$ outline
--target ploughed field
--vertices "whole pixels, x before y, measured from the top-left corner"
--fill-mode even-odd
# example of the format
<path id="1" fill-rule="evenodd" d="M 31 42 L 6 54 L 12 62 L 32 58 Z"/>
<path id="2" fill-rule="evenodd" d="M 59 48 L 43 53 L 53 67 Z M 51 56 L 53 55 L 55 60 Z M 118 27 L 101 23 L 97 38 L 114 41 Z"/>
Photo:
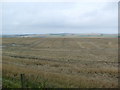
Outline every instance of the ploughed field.
<path id="1" fill-rule="evenodd" d="M 117 38 L 3 38 L 2 41 L 2 61 L 3 87 L 10 87 L 19 88 L 21 87 L 21 83 L 20 74 L 24 74 L 24 87 L 37 88 L 90 88 L 97 88 L 102 87 L 109 88 L 118 87 L 118 43 Z"/>

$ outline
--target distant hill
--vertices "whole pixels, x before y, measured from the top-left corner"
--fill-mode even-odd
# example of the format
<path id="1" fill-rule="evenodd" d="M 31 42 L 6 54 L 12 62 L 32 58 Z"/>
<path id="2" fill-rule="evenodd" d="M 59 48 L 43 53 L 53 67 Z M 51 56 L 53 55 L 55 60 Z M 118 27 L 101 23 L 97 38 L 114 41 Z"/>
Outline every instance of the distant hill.
<path id="1" fill-rule="evenodd" d="M 76 38 L 83 37 L 118 37 L 118 34 L 94 34 L 96 33 L 90 34 L 81 34 L 67 33 L 51 33 L 49 34 L 23 34 L 9 35 L 2 35 L 2 37 L 6 38 L 19 37 L 39 37 L 43 38 L 48 37 L 67 37 L 65 38 L 70 37 L 68 38 L 73 37 L 78 37 Z"/>

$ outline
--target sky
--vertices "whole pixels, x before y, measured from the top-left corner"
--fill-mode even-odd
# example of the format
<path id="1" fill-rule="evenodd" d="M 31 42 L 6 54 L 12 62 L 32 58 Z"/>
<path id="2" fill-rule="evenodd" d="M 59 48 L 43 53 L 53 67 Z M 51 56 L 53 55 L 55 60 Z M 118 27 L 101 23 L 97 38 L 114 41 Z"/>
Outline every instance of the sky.
<path id="1" fill-rule="evenodd" d="M 116 2 L 4 2 L 1 8 L 1 3 L 0 6 L 1 9 L 2 7 L 2 34 L 37 34 L 56 33 L 111 33 L 118 33 L 118 3 Z"/>

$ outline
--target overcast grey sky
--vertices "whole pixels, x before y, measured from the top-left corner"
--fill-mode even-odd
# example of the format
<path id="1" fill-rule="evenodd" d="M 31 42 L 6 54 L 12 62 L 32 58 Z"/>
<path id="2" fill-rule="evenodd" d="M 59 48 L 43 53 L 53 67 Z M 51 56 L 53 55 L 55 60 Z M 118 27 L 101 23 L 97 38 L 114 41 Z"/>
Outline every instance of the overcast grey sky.
<path id="1" fill-rule="evenodd" d="M 17 2 L 19 3 L 13 2 L 8 2 L 4 3 L 3 4 L 2 11 L 3 11 L 2 15 L 3 15 L 2 19 L 3 19 L 2 23 L 3 29 L 2 33 L 5 34 L 30 34 L 57 33 L 117 33 L 118 31 L 118 3 L 116 2 L 98 2 L 100 3 L 94 2 L 34 2 L 36 3 L 30 2 Z"/>

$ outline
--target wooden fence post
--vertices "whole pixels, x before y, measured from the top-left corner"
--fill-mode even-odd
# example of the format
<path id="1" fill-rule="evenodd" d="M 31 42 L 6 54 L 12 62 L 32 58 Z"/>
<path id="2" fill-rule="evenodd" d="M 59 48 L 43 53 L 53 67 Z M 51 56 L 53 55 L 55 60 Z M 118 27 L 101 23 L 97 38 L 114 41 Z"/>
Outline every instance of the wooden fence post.
<path id="1" fill-rule="evenodd" d="M 24 77 L 25 79 L 24 74 L 20 74 L 21 82 L 21 88 L 25 88 L 24 79 Z"/>

